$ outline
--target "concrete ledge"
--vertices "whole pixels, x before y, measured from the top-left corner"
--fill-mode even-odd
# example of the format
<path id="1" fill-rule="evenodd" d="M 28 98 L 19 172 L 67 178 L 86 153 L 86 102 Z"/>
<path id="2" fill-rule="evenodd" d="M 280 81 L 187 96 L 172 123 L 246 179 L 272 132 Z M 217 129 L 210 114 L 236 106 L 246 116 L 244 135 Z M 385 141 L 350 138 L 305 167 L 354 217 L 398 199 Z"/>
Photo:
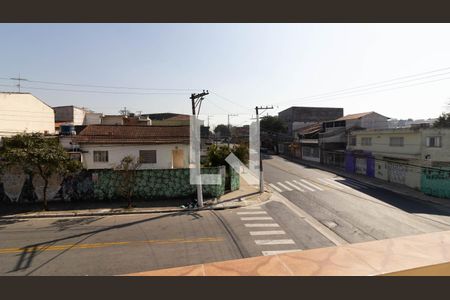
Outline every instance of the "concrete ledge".
<path id="1" fill-rule="evenodd" d="M 388 275 L 450 275 L 450 231 L 441 232 L 354 244 L 334 247 L 322 248 L 281 254 L 270 256 L 264 256 L 174 268 L 128 274 L 124 276 L 365 276 Z"/>

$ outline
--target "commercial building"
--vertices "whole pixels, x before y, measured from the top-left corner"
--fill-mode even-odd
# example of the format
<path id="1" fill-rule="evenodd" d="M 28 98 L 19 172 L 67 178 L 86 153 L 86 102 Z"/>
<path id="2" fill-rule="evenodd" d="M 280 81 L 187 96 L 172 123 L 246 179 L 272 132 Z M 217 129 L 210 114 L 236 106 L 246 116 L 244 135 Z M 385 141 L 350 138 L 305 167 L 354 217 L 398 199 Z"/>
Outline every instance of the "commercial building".
<path id="1" fill-rule="evenodd" d="M 298 129 L 319 122 L 331 120 L 334 120 L 343 116 L 343 108 L 312 107 L 291 107 L 278 113 L 278 117 L 287 124 L 288 128 L 288 134 L 293 135 L 295 129 Z"/>

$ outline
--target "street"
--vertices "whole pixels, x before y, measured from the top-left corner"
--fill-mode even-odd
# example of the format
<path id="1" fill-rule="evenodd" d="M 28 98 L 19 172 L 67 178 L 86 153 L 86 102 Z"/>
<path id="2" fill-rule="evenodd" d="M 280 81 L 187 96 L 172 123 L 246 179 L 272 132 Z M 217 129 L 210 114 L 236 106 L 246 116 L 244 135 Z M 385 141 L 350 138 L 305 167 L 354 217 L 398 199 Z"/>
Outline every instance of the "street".
<path id="1" fill-rule="evenodd" d="M 316 248 L 446 230 L 450 230 L 450 211 L 445 208 L 422 202 L 381 189 L 370 187 L 362 183 L 342 178 L 331 173 L 293 163 L 276 156 L 264 158 L 264 174 L 266 183 L 273 191 L 272 199 L 262 204 L 238 209 L 176 213 L 35 219 L 21 220 L 0 220 L 0 275 L 117 275 L 173 267 Z"/>

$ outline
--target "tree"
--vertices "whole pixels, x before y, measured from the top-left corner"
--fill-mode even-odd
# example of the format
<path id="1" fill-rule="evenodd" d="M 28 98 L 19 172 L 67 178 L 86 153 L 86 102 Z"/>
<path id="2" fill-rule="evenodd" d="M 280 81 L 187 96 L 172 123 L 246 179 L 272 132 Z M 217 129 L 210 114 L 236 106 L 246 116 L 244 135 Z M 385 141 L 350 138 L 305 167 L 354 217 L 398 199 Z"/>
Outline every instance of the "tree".
<path id="1" fill-rule="evenodd" d="M 132 208 L 132 200 L 133 192 L 135 185 L 137 177 L 137 171 L 141 165 L 140 161 L 129 155 L 123 158 L 120 163 L 116 168 L 116 170 L 120 171 L 121 175 L 121 181 L 119 187 L 120 193 L 127 201 L 127 208 Z"/>
<path id="2" fill-rule="evenodd" d="M 227 156 L 232 152 L 242 163 L 247 164 L 249 159 L 248 152 L 248 147 L 244 145 L 237 145 L 231 148 L 225 145 L 221 146 L 211 145 L 208 151 L 207 158 L 207 165 L 212 167 L 217 166 L 224 166 L 222 165 L 229 166 L 225 160 Z"/>
<path id="3" fill-rule="evenodd" d="M 440 116 L 439 116 L 437 120 L 433 123 L 433 127 L 438 128 L 450 128 L 450 113 L 444 113 Z"/>
<path id="4" fill-rule="evenodd" d="M 227 125 L 221 124 L 220 124 L 215 127 L 214 132 L 216 135 L 220 135 L 220 137 L 229 137 L 230 135 L 230 131 Z"/>
<path id="5" fill-rule="evenodd" d="M 260 129 L 262 132 L 275 133 L 284 133 L 287 131 L 287 127 L 285 123 L 277 116 L 263 116 L 260 121 Z"/>
<path id="6" fill-rule="evenodd" d="M 3 166 L 9 166 L 16 165 L 22 167 L 24 172 L 33 176 L 36 175 L 40 176 L 44 182 L 43 191 L 43 200 L 44 210 L 48 210 L 47 197 L 47 190 L 50 178 L 54 175 L 66 176 L 69 174 L 74 173 L 81 169 L 81 163 L 71 159 L 69 155 L 59 143 L 58 139 L 51 137 L 46 137 L 39 133 L 34 133 L 30 134 L 21 134 L 8 138 L 4 138 L 3 143 L 3 147 L 0 153 Z"/>

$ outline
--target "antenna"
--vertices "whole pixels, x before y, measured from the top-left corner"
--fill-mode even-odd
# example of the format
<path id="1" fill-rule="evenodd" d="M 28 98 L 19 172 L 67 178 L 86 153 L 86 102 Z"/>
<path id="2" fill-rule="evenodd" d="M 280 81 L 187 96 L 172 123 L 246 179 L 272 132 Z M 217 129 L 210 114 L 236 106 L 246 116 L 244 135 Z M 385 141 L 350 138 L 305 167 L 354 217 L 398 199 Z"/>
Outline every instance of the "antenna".
<path id="1" fill-rule="evenodd" d="M 19 75 L 17 78 L 11 78 L 9 79 L 18 81 L 18 84 L 16 85 L 18 88 L 19 94 L 21 91 L 21 81 L 28 81 L 27 79 L 23 78 L 20 77 L 20 72 Z"/>

